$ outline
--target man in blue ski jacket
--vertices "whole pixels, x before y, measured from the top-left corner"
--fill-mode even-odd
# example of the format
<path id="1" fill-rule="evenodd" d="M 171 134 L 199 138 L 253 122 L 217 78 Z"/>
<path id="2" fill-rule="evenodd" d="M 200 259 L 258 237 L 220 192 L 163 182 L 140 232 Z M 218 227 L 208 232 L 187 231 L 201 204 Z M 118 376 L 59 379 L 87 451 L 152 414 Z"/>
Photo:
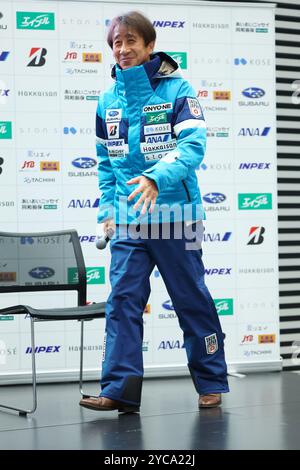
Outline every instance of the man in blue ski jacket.
<path id="1" fill-rule="evenodd" d="M 205 217 L 195 170 L 201 162 L 205 154 L 206 128 L 201 108 L 192 86 L 182 77 L 177 63 L 164 52 L 153 53 L 156 36 L 155 30 L 150 21 L 139 12 L 131 12 L 112 19 L 107 38 L 116 62 L 111 74 L 115 81 L 112 87 L 100 95 L 96 117 L 96 138 L 99 167 L 99 185 L 101 193 L 98 220 L 106 234 L 115 233 L 110 243 L 111 253 L 110 281 L 112 290 L 106 305 L 106 326 L 100 396 L 96 398 L 83 398 L 79 405 L 96 410 L 117 410 L 121 412 L 139 411 L 143 376 L 142 342 L 143 338 L 143 313 L 150 294 L 150 274 L 157 265 L 176 311 L 183 334 L 189 369 L 199 397 L 198 407 L 213 407 L 221 404 L 221 394 L 228 392 L 227 371 L 224 353 L 224 338 L 214 303 L 204 281 L 204 270 L 201 246 L 197 237 Z M 168 226 L 167 237 L 163 231 Z"/>

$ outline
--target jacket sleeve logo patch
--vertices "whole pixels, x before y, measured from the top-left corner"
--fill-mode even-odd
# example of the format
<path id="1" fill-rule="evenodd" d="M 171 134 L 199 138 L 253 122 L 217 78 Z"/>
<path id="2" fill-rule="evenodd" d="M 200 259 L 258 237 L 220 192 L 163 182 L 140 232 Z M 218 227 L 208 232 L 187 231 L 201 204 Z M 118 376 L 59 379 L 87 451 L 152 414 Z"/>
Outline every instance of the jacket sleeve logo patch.
<path id="1" fill-rule="evenodd" d="M 190 112 L 193 116 L 197 118 L 202 117 L 202 112 L 201 107 L 199 103 L 197 98 L 187 98 L 187 100 Z"/>
<path id="2" fill-rule="evenodd" d="M 119 123 L 111 123 L 107 124 L 107 129 L 108 139 L 119 139 Z"/>
<path id="3" fill-rule="evenodd" d="M 207 354 L 214 354 L 218 349 L 218 345 L 217 336 L 215 333 L 211 335 L 206 337 L 205 338 L 206 350 Z"/>
<path id="4" fill-rule="evenodd" d="M 122 109 L 108 109 L 106 110 L 106 114 L 105 121 L 108 122 L 119 122 L 121 119 L 122 113 Z"/>

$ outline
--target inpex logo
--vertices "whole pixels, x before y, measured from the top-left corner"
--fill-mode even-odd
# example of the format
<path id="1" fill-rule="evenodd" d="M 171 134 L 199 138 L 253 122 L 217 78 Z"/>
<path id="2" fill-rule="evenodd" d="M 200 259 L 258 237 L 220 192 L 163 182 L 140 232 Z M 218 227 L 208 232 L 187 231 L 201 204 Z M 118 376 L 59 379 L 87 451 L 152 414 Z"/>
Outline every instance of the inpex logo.
<path id="1" fill-rule="evenodd" d="M 210 269 L 205 269 L 205 274 L 208 275 L 230 275 L 231 273 L 232 268 L 208 268 Z"/>
<path id="2" fill-rule="evenodd" d="M 268 135 L 271 128 L 272 127 L 265 127 L 261 130 L 260 128 L 241 128 L 238 134 L 238 136 L 245 137 L 264 137 Z"/>
<path id="3" fill-rule="evenodd" d="M 256 169 L 261 170 L 270 169 L 270 167 L 271 163 L 265 163 L 261 162 L 259 163 L 254 162 L 250 163 L 242 163 L 239 165 L 239 169 L 243 169 L 241 170 L 248 169 L 246 170 L 251 169 L 249 170 Z"/>
<path id="4" fill-rule="evenodd" d="M 228 242 L 232 234 L 232 232 L 225 232 L 224 234 L 218 233 L 205 233 L 204 231 L 203 237 L 203 241 L 206 242 Z"/>
<path id="5" fill-rule="evenodd" d="M 243 96 L 250 99 L 255 99 L 263 97 L 265 95 L 265 91 L 263 89 L 255 87 L 251 87 L 244 89 L 242 92 Z"/>
<path id="6" fill-rule="evenodd" d="M 79 209 L 90 208 L 98 208 L 99 206 L 99 198 L 97 198 L 94 203 L 89 199 L 82 199 L 84 200 L 77 199 L 73 199 L 69 202 L 68 207 L 69 208 Z"/>
<path id="7" fill-rule="evenodd" d="M 41 267 L 36 267 L 31 270 L 28 274 L 32 277 L 36 279 L 46 279 L 52 277 L 55 273 L 54 269 L 48 267 L 40 266 Z"/>
<path id="8" fill-rule="evenodd" d="M 216 192 L 210 192 L 212 193 L 207 193 L 207 194 L 203 196 L 203 200 L 208 203 L 213 204 L 218 204 L 223 202 L 226 200 L 226 196 L 224 194 Z"/>
<path id="9" fill-rule="evenodd" d="M 166 350 L 167 349 L 172 349 L 170 350 L 176 349 L 180 349 L 184 348 L 184 344 L 182 343 L 178 340 L 162 340 L 159 345 L 158 348 L 158 350 L 162 349 Z"/>
<path id="10" fill-rule="evenodd" d="M 60 351 L 61 345 L 57 345 L 53 346 L 52 345 L 50 346 L 36 346 L 34 350 L 35 354 L 44 353 L 59 353 Z M 32 347 L 30 346 L 26 348 L 25 354 L 32 354 Z"/>
<path id="11" fill-rule="evenodd" d="M 95 159 L 88 157 L 81 157 L 77 158 L 72 161 L 72 165 L 77 168 L 83 169 L 87 169 L 93 167 L 97 164 L 97 161 Z"/>
<path id="12" fill-rule="evenodd" d="M 168 301 L 163 302 L 162 306 L 167 310 L 171 310 L 174 311 L 174 308 L 172 303 L 171 300 L 166 300 Z"/>
<path id="13" fill-rule="evenodd" d="M 171 21 L 167 20 L 167 21 L 160 20 L 156 20 L 153 22 L 153 26 L 155 27 L 168 28 L 166 27 L 175 28 L 184 28 L 185 22 L 186 21 Z"/>
<path id="14" fill-rule="evenodd" d="M 96 236 L 94 235 L 90 236 L 92 235 L 83 235 L 78 237 L 80 242 L 83 243 L 87 242 L 90 243 L 95 243 L 96 239 Z"/>

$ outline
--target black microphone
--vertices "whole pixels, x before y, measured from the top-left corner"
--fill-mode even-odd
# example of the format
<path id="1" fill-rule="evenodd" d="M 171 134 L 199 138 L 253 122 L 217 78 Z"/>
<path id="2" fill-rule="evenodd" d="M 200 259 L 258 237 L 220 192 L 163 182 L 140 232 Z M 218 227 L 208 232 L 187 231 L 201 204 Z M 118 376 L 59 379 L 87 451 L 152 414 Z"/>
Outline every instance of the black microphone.
<path id="1" fill-rule="evenodd" d="M 106 247 L 108 243 L 112 237 L 114 233 L 115 232 L 111 229 L 109 229 L 107 233 L 104 235 L 100 237 L 97 237 L 96 242 L 96 248 L 101 250 L 106 248 Z"/>

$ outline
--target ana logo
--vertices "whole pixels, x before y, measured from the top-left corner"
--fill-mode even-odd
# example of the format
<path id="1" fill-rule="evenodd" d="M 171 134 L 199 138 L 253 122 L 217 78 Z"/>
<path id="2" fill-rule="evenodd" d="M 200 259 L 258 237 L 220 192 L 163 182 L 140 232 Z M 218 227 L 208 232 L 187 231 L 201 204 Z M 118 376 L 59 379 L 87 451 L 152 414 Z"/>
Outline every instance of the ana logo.
<path id="1" fill-rule="evenodd" d="M 87 169 L 93 167 L 97 164 L 97 161 L 95 159 L 88 157 L 80 157 L 76 159 L 75 158 L 72 162 L 72 165 L 77 168 L 83 169 Z"/>
<path id="2" fill-rule="evenodd" d="M 156 27 L 167 28 L 165 27 L 178 28 L 184 28 L 185 22 L 186 21 L 170 21 L 156 20 L 153 22 L 153 26 Z"/>
<path id="3" fill-rule="evenodd" d="M 12 137 L 12 123 L 7 121 L 0 121 L 0 139 L 11 139 Z"/>
<path id="4" fill-rule="evenodd" d="M 235 58 L 234 61 L 234 65 L 245 65 L 247 64 L 247 60 L 244 58 Z"/>
<path id="5" fill-rule="evenodd" d="M 180 67 L 182 69 L 187 69 L 187 52 L 166 52 Z"/>
<path id="6" fill-rule="evenodd" d="M 63 133 L 66 135 L 71 134 L 75 135 L 77 132 L 77 130 L 73 127 L 64 127 L 63 129 Z"/>
<path id="7" fill-rule="evenodd" d="M 258 128 L 241 128 L 238 134 L 238 136 L 246 137 L 247 136 L 253 137 L 255 136 L 264 137 L 268 135 L 271 128 L 272 127 L 265 127 L 261 130 Z"/>
<path id="8" fill-rule="evenodd" d="M 5 61 L 7 58 L 10 52 L 8 51 L 2 51 L 0 55 L 0 61 Z"/>
<path id="9" fill-rule="evenodd" d="M 245 89 L 242 91 L 243 96 L 250 99 L 255 99 L 263 97 L 265 95 L 265 91 L 263 89 L 254 87 L 250 87 Z"/>
<path id="10" fill-rule="evenodd" d="M 174 311 L 174 308 L 172 303 L 170 299 L 166 301 L 162 304 L 163 308 L 167 309 L 165 310 L 170 310 Z"/>
<path id="11" fill-rule="evenodd" d="M 43 57 L 45 57 L 47 53 L 47 49 L 38 47 L 33 47 L 35 48 L 31 48 L 29 55 L 32 59 L 27 65 L 29 67 L 38 67 L 42 66 L 46 63 L 46 59 Z"/>
<path id="12" fill-rule="evenodd" d="M 249 240 L 247 244 L 248 245 L 258 245 L 263 243 L 264 239 L 264 237 L 262 236 L 265 232 L 265 228 L 264 227 L 254 226 L 255 227 L 251 227 L 249 231 Z"/>
<path id="13" fill-rule="evenodd" d="M 229 298 L 224 298 L 226 299 L 214 299 L 215 306 L 217 311 L 218 315 L 222 316 L 226 316 L 233 315 L 233 299 Z"/>
<path id="14" fill-rule="evenodd" d="M 17 29 L 24 29 L 45 30 L 55 30 L 54 13 L 38 12 L 34 12 L 16 12 Z"/>
<path id="15" fill-rule="evenodd" d="M 32 277 L 36 279 L 46 279 L 52 277 L 55 273 L 55 272 L 52 268 L 41 266 L 42 267 L 37 267 L 32 269 L 28 274 Z"/>
<path id="16" fill-rule="evenodd" d="M 203 237 L 203 241 L 206 242 L 224 242 L 228 241 L 232 234 L 232 232 L 225 232 L 224 234 L 218 233 L 208 233 L 204 232 Z"/>
<path id="17" fill-rule="evenodd" d="M 223 202 L 226 200 L 226 196 L 224 194 L 215 192 L 210 192 L 212 193 L 207 193 L 203 198 L 204 201 L 211 204 L 218 204 Z"/>
<path id="18" fill-rule="evenodd" d="M 180 349 L 184 348 L 184 344 L 181 345 L 180 341 L 178 340 L 170 340 L 164 341 L 165 340 L 161 341 L 158 347 L 158 351 L 160 349 L 165 349 L 163 350 L 170 349 Z"/>
<path id="19" fill-rule="evenodd" d="M 159 135 L 154 135 L 146 136 L 145 138 L 145 142 L 148 143 L 157 143 L 166 142 L 170 140 L 171 140 L 171 134 L 161 134 Z"/>
<path id="20" fill-rule="evenodd" d="M 272 209 L 272 193 L 266 193 L 262 194 L 260 193 L 247 193 L 243 194 L 238 194 L 238 208 L 241 210 L 267 210 Z"/>
<path id="21" fill-rule="evenodd" d="M 99 198 L 97 198 L 94 203 L 89 199 L 82 199 L 84 200 L 76 199 L 72 199 L 69 203 L 68 208 L 76 208 L 74 209 L 81 208 L 79 209 L 86 208 L 98 208 L 99 206 Z"/>

